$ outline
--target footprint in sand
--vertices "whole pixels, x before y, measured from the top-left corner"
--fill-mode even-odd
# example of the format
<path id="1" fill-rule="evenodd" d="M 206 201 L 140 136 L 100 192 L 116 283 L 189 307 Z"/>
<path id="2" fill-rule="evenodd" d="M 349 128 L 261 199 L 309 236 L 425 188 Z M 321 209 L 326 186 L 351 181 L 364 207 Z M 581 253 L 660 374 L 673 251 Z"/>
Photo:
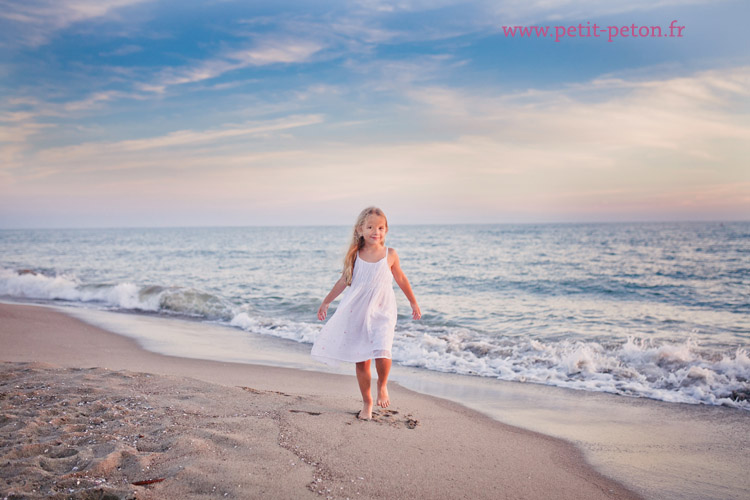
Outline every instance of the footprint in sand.
<path id="1" fill-rule="evenodd" d="M 419 423 L 418 419 L 413 418 L 412 414 L 408 414 L 404 417 L 400 416 L 398 411 L 387 409 L 380 409 L 376 410 L 373 410 L 371 421 L 381 424 L 385 424 L 397 427 L 403 425 L 409 429 L 415 429 Z M 354 413 L 356 419 L 358 413 Z"/>
<path id="2" fill-rule="evenodd" d="M 50 458 L 57 459 L 67 458 L 79 454 L 78 450 L 71 448 L 65 448 L 60 450 L 50 452 L 48 455 Z"/>
<path id="3" fill-rule="evenodd" d="M 321 412 L 317 412 L 304 410 L 290 409 L 289 412 L 294 413 L 304 413 L 313 416 L 318 416 L 322 414 Z"/>

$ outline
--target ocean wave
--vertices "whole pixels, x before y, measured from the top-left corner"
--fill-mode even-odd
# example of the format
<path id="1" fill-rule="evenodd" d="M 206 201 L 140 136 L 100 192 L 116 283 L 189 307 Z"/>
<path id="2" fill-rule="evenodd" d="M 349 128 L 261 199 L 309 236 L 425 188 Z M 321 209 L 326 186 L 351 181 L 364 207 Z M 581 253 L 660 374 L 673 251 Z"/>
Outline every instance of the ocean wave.
<path id="1" fill-rule="evenodd" d="M 114 309 L 171 314 L 213 320 L 229 320 L 235 316 L 236 308 L 223 298 L 193 288 L 176 286 L 138 285 L 129 282 L 117 283 L 81 283 L 77 277 L 67 274 L 49 275 L 29 269 L 15 270 L 0 268 L 0 295 L 13 298 L 88 303 Z"/>
<path id="2" fill-rule="evenodd" d="M 241 312 L 229 321 L 228 325 L 235 327 L 254 333 L 276 337 L 303 343 L 312 343 L 320 330 L 320 326 L 312 324 L 287 320 L 283 320 L 252 315 L 246 312 Z"/>
<path id="3" fill-rule="evenodd" d="M 681 343 L 655 342 L 649 339 L 628 338 L 624 343 L 606 346 L 594 341 L 544 341 L 527 338 L 484 339 L 465 328 L 439 332 L 413 328 L 398 335 L 394 343 L 394 360 L 403 365 L 444 372 L 491 377 L 509 381 L 528 382 L 575 389 L 649 398 L 670 402 L 729 406 L 750 410 L 750 357 L 747 349 L 740 348 L 728 353 L 719 353 L 701 348 L 694 340 L 688 340 Z"/>

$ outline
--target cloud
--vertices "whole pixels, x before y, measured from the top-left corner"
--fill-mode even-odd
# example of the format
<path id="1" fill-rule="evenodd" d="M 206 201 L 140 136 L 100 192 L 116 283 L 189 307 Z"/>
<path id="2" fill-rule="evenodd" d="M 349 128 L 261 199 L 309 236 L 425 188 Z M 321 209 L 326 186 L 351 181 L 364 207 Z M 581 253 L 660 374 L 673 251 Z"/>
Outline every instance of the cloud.
<path id="1" fill-rule="evenodd" d="M 604 2 L 597 0 L 506 0 L 496 1 L 489 0 L 480 2 L 485 13 L 484 19 L 496 24 L 521 23 L 530 24 L 553 21 L 588 19 L 592 20 L 606 16 L 621 15 L 638 12 L 646 12 L 666 8 L 675 8 L 698 5 L 714 5 L 719 2 L 712 0 L 608 0 Z"/>
<path id="2" fill-rule="evenodd" d="M 138 90 L 158 93 L 163 93 L 171 86 L 194 83 L 219 77 L 226 73 L 244 68 L 277 64 L 303 63 L 310 61 L 313 56 L 324 48 L 324 44 L 311 40 L 273 36 L 260 41 L 250 48 L 229 51 L 212 59 L 199 62 L 187 68 L 171 68 L 163 70 L 159 76 L 152 82 L 136 84 Z"/>
<path id="3" fill-rule="evenodd" d="M 323 44 L 315 41 L 284 38 L 279 39 L 273 38 L 263 40 L 254 47 L 249 49 L 236 51 L 227 55 L 230 60 L 235 60 L 244 65 L 256 66 L 279 63 L 295 63 L 308 61 L 312 55 L 318 52 L 323 48 Z"/>
<path id="4" fill-rule="evenodd" d="M 33 137 L 44 129 L 54 127 L 51 125 L 36 122 L 37 114 L 27 111 L 4 111 L 0 113 L 0 171 L 4 173 L 12 169 L 19 167 L 24 153 L 27 149 L 30 142 Z M 6 180 L 10 181 L 13 178 L 8 174 Z"/>
<path id="5" fill-rule="evenodd" d="M 145 99 L 145 95 L 135 93 L 109 90 L 93 92 L 82 99 L 59 102 L 47 102 L 34 98 L 25 97 L 8 99 L 4 103 L 6 110 L 0 110 L 0 126 L 3 122 L 14 123 L 21 129 L 34 130 L 51 127 L 51 125 L 40 125 L 40 121 L 46 118 L 71 119 L 73 114 L 79 114 L 98 109 L 106 103 L 122 99 L 130 99 L 141 100 Z"/>
<path id="6" fill-rule="evenodd" d="M 7 111 L 5 112 L 0 112 L 0 122 L 8 122 L 13 123 L 26 122 L 34 117 L 34 113 L 26 111 Z"/>
<path id="7" fill-rule="evenodd" d="M 365 88 L 383 92 L 390 92 L 400 95 L 406 90 L 414 88 L 418 85 L 424 85 L 428 82 L 438 80 L 465 65 L 466 61 L 458 59 L 448 54 L 433 54 L 416 56 L 402 60 L 381 59 L 372 61 L 362 62 L 350 60 L 346 63 L 346 67 L 355 73 L 362 75 L 367 79 L 364 84 Z"/>
<path id="8" fill-rule="evenodd" d="M 116 91 L 104 91 L 100 92 L 95 92 L 91 94 L 84 99 L 76 101 L 71 101 L 60 105 L 65 112 L 72 112 L 92 109 L 100 106 L 101 103 L 107 102 L 124 97 L 133 97 L 133 94 Z"/>
<path id="9" fill-rule="evenodd" d="M 747 138 L 750 131 L 749 116 L 735 108 L 750 96 L 750 67 L 707 71 L 688 76 L 657 80 L 635 81 L 614 78 L 597 79 L 551 91 L 532 90 L 517 94 L 495 94 L 477 89 L 471 92 L 439 86 L 415 86 L 405 89 L 405 94 L 418 105 L 415 109 L 428 116 L 430 120 L 458 133 L 492 133 L 498 140 L 524 144 L 589 145 L 598 149 L 616 150 L 637 147 L 661 148 L 684 152 L 696 151 L 699 145 L 708 141 L 723 139 L 738 140 Z"/>
<path id="10" fill-rule="evenodd" d="M 46 125 L 31 123 L 26 123 L 22 124 L 15 124 L 10 126 L 2 125 L 0 123 L 0 143 L 24 144 L 28 141 L 29 137 L 36 133 L 42 129 L 49 126 Z"/>
<path id="11" fill-rule="evenodd" d="M 320 123 L 324 120 L 321 115 L 302 115 L 256 123 L 250 123 L 238 126 L 209 130 L 180 130 L 156 137 L 112 142 L 96 142 L 46 149 L 36 154 L 36 163 L 40 166 L 34 171 L 43 171 L 49 174 L 64 170 L 69 174 L 77 172 L 89 172 L 93 170 L 105 170 L 111 167 L 120 170 L 130 160 L 140 157 L 146 159 L 146 164 L 153 165 L 153 159 L 161 150 L 166 157 L 171 156 L 178 159 L 178 164 L 184 164 L 185 160 L 194 155 L 196 150 L 206 145 L 210 151 L 220 150 L 223 141 L 271 134 Z M 143 165 L 142 161 L 136 161 L 130 165 Z"/>
<path id="12" fill-rule="evenodd" d="M 68 27 L 75 23 L 110 16 L 119 9 L 138 4 L 149 0 L 78 0 L 70 1 L 48 0 L 30 0 L 18 1 L 6 0 L 0 2 L 0 20 L 5 20 L 4 25 L 5 38 L 12 39 L 14 44 L 20 43 L 24 45 L 37 46 L 45 44 L 55 33 Z"/>

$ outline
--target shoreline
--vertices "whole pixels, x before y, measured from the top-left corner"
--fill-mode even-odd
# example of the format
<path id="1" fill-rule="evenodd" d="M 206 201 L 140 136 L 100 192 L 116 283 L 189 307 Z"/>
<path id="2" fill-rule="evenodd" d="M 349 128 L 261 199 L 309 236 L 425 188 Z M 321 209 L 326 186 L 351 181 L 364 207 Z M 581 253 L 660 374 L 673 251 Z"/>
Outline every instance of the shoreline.
<path id="1" fill-rule="evenodd" d="M 283 368 L 183 358 L 152 353 L 139 347 L 136 342 L 42 306 L 0 304 L 0 339 L 3 346 L 3 380 L 17 381 L 38 391 L 62 391 L 53 381 L 61 378 L 97 388 L 102 399 L 127 391 L 144 401 L 137 440 L 150 439 L 149 447 L 120 444 L 98 459 L 90 445 L 69 439 L 81 431 L 63 428 L 50 440 L 69 443 L 65 449 L 75 449 L 75 456 L 91 456 L 85 466 L 96 472 L 108 470 L 120 481 L 124 467 L 107 469 L 102 463 L 112 464 L 126 455 L 165 480 L 138 487 L 134 476 L 122 491 L 137 498 L 168 498 L 184 495 L 209 496 L 218 483 L 225 488 L 226 497 L 242 498 L 247 488 L 285 498 L 322 493 L 332 498 L 389 496 L 396 487 L 401 498 L 549 498 L 641 498 L 636 494 L 594 470 L 573 443 L 507 425 L 455 403 L 417 393 L 394 384 L 389 388 L 395 404 L 372 422 L 357 422 L 354 417 L 359 404 L 353 377 Z M 13 482 L 19 468 L 36 472 L 47 480 L 70 480 L 83 469 L 40 473 L 47 458 L 31 430 L 25 434 L 26 444 L 14 441 L 7 428 L 20 424 L 19 410 L 27 413 L 24 421 L 41 429 L 53 408 L 34 409 L 27 392 L 11 391 L 6 382 L 4 392 L 14 398 L 2 423 L 3 459 L 12 465 L 13 475 L 3 474 L 2 481 L 14 489 L 24 488 Z M 257 464 L 256 483 L 248 483 L 242 468 L 249 463 Z M 173 415 L 178 407 L 194 425 L 186 424 Z M 184 431 L 167 439 L 161 435 L 174 427 Z M 72 395 L 65 393 L 49 399 L 48 404 Z M 249 439 L 256 444 L 247 449 L 242 445 Z M 206 434 L 205 426 L 212 426 L 215 432 Z M 226 457 L 217 466 L 216 456 Z M 91 405 L 95 399 L 77 402 Z M 254 407 L 256 417 L 246 410 Z"/>

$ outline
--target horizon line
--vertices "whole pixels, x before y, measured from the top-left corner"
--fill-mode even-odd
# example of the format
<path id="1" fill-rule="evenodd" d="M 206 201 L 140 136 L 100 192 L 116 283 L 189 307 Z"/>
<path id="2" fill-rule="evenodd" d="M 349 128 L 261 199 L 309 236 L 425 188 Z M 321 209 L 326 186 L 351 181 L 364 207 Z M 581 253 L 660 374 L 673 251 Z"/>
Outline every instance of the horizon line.
<path id="1" fill-rule="evenodd" d="M 406 223 L 398 224 L 399 227 L 406 226 L 503 226 L 564 225 L 598 225 L 641 224 L 691 224 L 700 223 L 704 224 L 745 223 L 750 223 L 750 218 L 747 219 L 691 219 L 637 220 L 608 221 L 604 220 L 596 221 L 560 221 L 522 222 L 463 222 L 441 223 Z M 352 224 L 250 224 L 246 225 L 184 225 L 142 226 L 138 225 L 108 226 L 68 226 L 52 227 L 48 226 L 28 227 L 0 227 L 0 231 L 51 230 L 104 230 L 127 229 L 180 229 L 267 228 L 350 227 Z"/>

